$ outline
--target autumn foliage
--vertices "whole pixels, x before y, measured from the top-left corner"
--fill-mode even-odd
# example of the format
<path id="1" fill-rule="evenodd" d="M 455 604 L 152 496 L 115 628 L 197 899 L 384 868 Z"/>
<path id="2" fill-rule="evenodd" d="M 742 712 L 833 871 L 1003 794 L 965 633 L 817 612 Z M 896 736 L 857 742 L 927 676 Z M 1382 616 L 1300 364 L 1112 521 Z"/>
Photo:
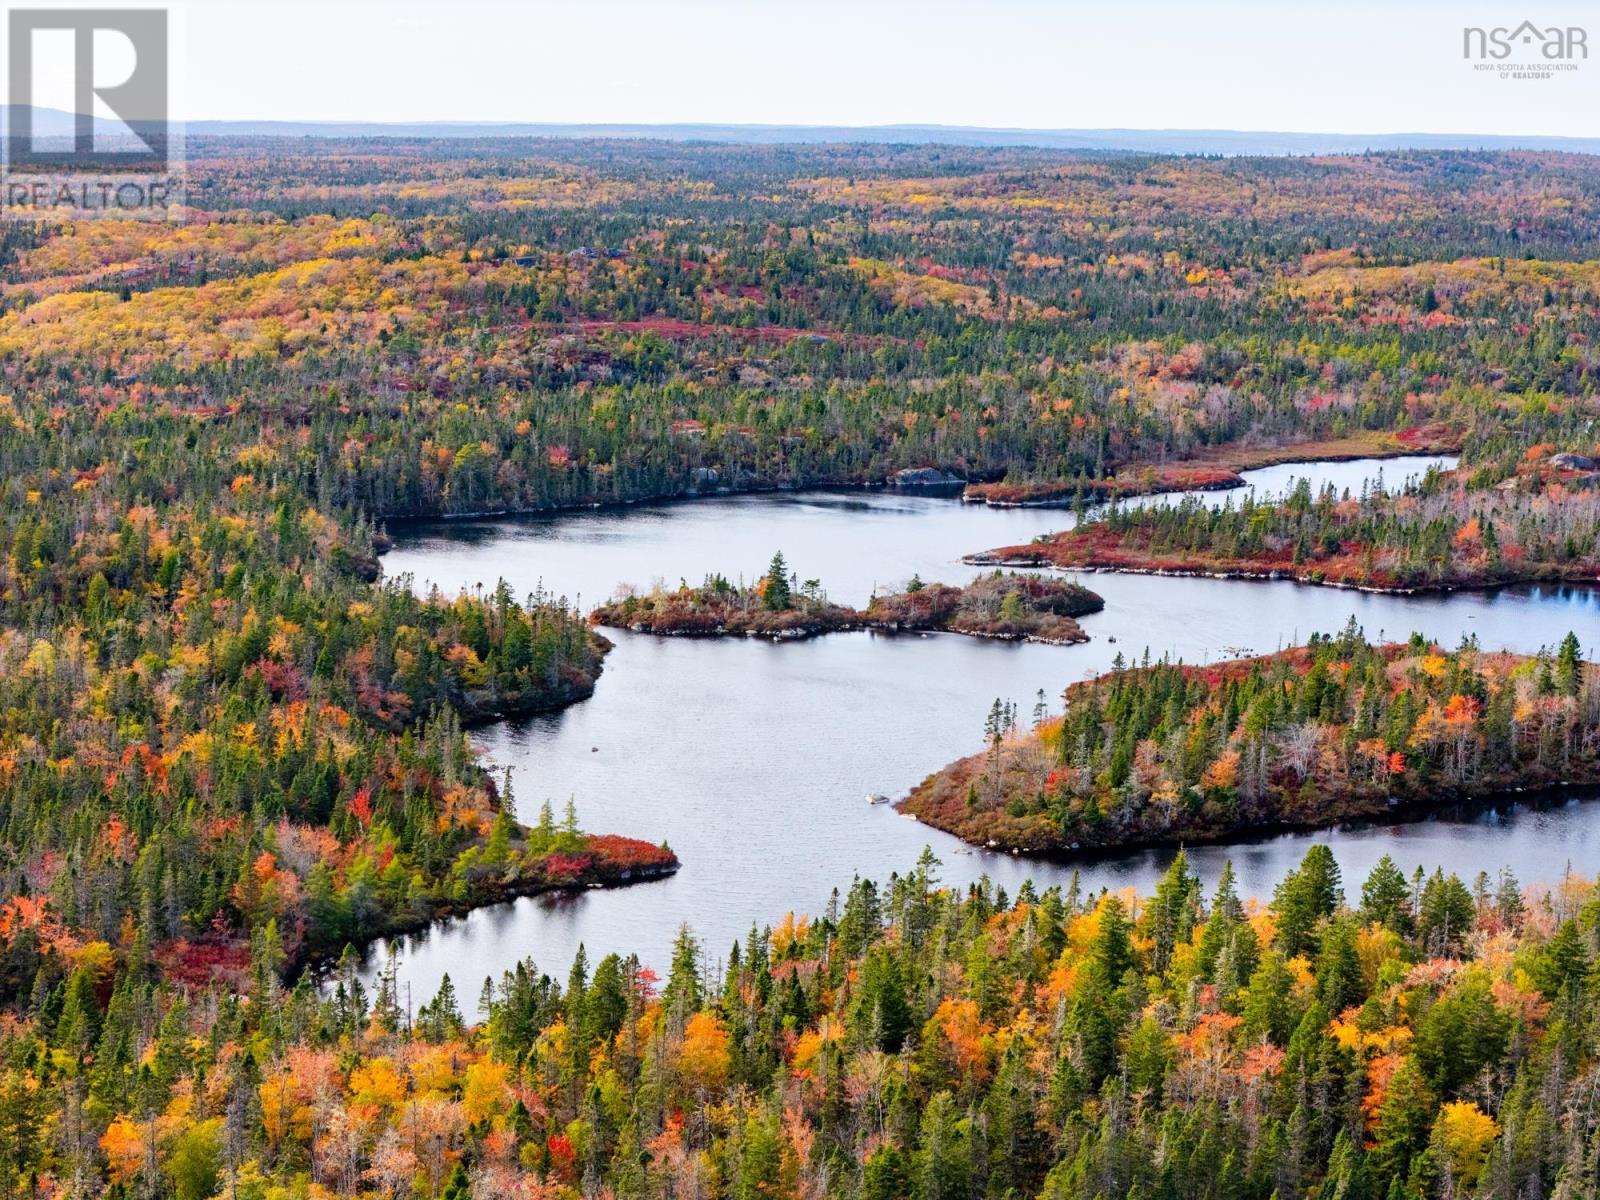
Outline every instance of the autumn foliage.
<path id="1" fill-rule="evenodd" d="M 1320 845 L 1262 902 L 1239 897 L 1230 866 L 1207 891 L 1180 852 L 1151 895 L 1024 887 L 1012 898 L 986 881 L 961 892 L 940 887 L 932 855 L 884 889 L 859 880 L 824 919 L 789 916 L 714 957 L 682 932 L 664 980 L 632 958 L 578 959 L 561 984 L 527 961 L 488 982 L 470 1019 L 453 984 L 413 1005 L 392 968 L 368 991 L 343 967 L 321 995 L 305 981 L 287 991 L 270 973 L 207 984 L 134 972 L 101 994 L 88 947 L 60 1005 L 0 1028 L 0 1102 L 21 1138 L 0 1140 L 0 1178 L 51 1197 L 83 1189 L 146 1189 L 163 1195 L 514 1196 L 577 1200 L 589 1179 L 619 1195 L 868 1199 L 879 1195 L 981 1197 L 992 1189 L 1064 1200 L 1120 1195 L 1282 1197 L 1288 1170 L 1307 1195 L 1495 1196 L 1587 1178 L 1585 1095 L 1593 1068 L 1594 937 L 1600 894 L 1584 875 L 1526 888 L 1508 873 L 1467 883 L 1442 871 L 1408 876 L 1386 856 L 1356 889 Z M 72 1137 L 31 1136 L 70 1118 Z"/>
<path id="2" fill-rule="evenodd" d="M 1026 731 L 991 726 L 986 749 L 931 775 L 902 802 L 903 810 L 971 841 L 1022 849 L 1054 849 L 1218 840 L 1243 831 L 1319 826 L 1356 817 L 1420 811 L 1457 801 L 1600 780 L 1600 676 L 1570 633 L 1557 650 L 1532 656 L 1485 652 L 1470 642 L 1448 652 L 1417 636 L 1405 644 L 1370 645 L 1353 622 L 1337 636 L 1316 636 L 1307 647 L 1200 667 L 1164 661 L 1127 666 L 1065 690 L 1066 713 Z"/>

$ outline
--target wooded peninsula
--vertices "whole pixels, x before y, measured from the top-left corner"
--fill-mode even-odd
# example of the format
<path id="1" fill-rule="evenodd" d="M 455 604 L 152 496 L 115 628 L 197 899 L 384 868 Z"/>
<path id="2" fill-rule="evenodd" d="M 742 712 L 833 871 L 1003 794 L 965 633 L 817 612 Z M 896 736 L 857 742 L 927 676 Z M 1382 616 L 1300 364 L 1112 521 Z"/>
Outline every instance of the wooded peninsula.
<path id="1" fill-rule="evenodd" d="M 1410 487 L 1351 496 L 1327 487 L 1315 494 L 1303 479 L 1284 497 L 1210 505 L 1195 499 L 1087 514 L 1074 528 L 1033 542 L 968 556 L 967 562 L 1244 579 L 1288 579 L 1381 592 L 1413 592 L 1492 587 L 1519 583 L 1594 582 L 1600 579 L 1600 459 L 1534 447 L 1535 456 L 1507 477 L 1435 470 Z"/>
<path id="2" fill-rule="evenodd" d="M 989 719 L 984 749 L 931 775 L 900 803 L 901 810 L 979 845 L 1038 852 L 1202 842 L 1292 828 L 1317 828 L 1356 818 L 1409 816 L 1463 800 L 1502 797 L 1560 786 L 1600 783 L 1600 669 L 1583 661 L 1575 634 L 1568 634 L 1554 653 L 1531 656 L 1484 652 L 1469 643 L 1449 652 L 1416 635 L 1408 643 L 1370 644 L 1353 622 L 1344 631 L 1277 654 L 1198 667 L 1162 661 L 1126 665 L 1065 690 L 1066 714 L 1018 731 L 1013 719 Z"/>

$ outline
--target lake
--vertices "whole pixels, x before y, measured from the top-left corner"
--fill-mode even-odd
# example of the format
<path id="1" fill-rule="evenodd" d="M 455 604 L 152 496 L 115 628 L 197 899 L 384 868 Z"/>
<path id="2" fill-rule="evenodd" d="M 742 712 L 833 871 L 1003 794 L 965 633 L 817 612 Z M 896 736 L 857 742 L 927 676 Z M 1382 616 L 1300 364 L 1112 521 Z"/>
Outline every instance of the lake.
<path id="1" fill-rule="evenodd" d="M 1014 644 L 950 635 L 837 634 L 804 642 L 671 639 L 606 630 L 615 643 L 593 698 L 561 712 L 475 731 L 491 766 L 510 768 L 520 817 L 574 797 L 583 828 L 669 842 L 684 864 L 675 878 L 629 888 L 535 897 L 487 908 L 394 943 L 401 979 L 420 1003 L 448 971 L 463 996 L 525 956 L 563 976 L 580 942 L 593 960 L 608 952 L 634 952 L 659 969 L 680 926 L 688 922 L 716 960 L 753 925 L 776 924 L 787 911 L 818 912 L 857 875 L 885 880 L 932 846 L 945 882 L 960 885 L 986 874 L 1012 891 L 1025 879 L 1065 883 L 1077 866 L 1085 887 L 1149 887 L 1171 859 L 1170 850 L 1131 853 L 1072 864 L 986 853 L 865 799 L 870 792 L 898 798 L 936 768 L 981 748 L 983 719 L 997 697 L 1028 713 L 1041 690 L 1055 712 L 1066 684 L 1107 669 L 1116 655 L 1169 654 L 1193 663 L 1273 650 L 1357 620 L 1372 637 L 1403 638 L 1416 629 L 1448 645 L 1475 634 L 1484 647 L 1536 651 L 1575 629 L 1591 655 L 1600 632 L 1600 591 L 1552 586 L 1416 597 L 1381 596 L 1296 584 L 1093 574 L 1081 578 L 1106 599 L 1106 610 L 1081 620 L 1092 641 L 1073 647 Z M 897 590 L 911 577 L 961 584 L 980 572 L 959 558 L 1071 525 L 1068 509 L 997 509 L 882 490 L 728 497 L 549 516 L 398 527 L 383 570 L 449 591 L 507 580 L 519 594 L 541 587 L 592 608 L 622 584 L 697 583 L 709 572 L 758 579 L 775 550 L 842 604 L 864 605 L 871 592 Z M 1385 851 L 1406 868 L 1442 865 L 1467 877 L 1510 865 L 1524 882 L 1558 879 L 1568 862 L 1592 863 L 1600 849 L 1600 806 L 1574 799 L 1546 808 L 1477 811 L 1400 826 L 1366 826 L 1190 851 L 1207 886 L 1231 857 L 1244 894 L 1265 895 L 1315 840 L 1332 845 L 1351 893 Z M 1356 491 L 1380 475 L 1392 485 L 1449 459 L 1420 458 L 1291 465 L 1247 473 L 1257 491 L 1277 494 L 1298 476 Z M 1205 493 L 1209 503 L 1237 502 L 1237 493 Z M 368 979 L 382 963 L 381 947 L 368 956 Z"/>

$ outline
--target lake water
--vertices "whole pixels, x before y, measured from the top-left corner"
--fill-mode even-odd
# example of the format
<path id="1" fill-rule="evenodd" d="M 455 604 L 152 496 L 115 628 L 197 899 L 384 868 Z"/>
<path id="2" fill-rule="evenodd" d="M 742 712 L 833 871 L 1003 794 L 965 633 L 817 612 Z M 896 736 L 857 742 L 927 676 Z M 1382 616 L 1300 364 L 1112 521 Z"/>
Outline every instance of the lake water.
<path id="1" fill-rule="evenodd" d="M 1575 629 L 1591 654 L 1600 635 L 1600 593 L 1588 588 L 1535 588 L 1421 597 L 1376 596 L 1304 585 L 1098 574 L 1083 577 L 1107 605 L 1081 622 L 1093 640 L 1077 647 L 1022 645 L 947 635 L 838 634 L 798 643 L 664 639 L 619 631 L 594 697 L 559 713 L 476 731 L 492 765 L 510 767 L 520 815 L 529 820 L 543 800 L 576 799 L 582 827 L 669 842 L 684 864 L 675 878 L 625 889 L 536 897 L 488 908 L 395 943 L 401 975 L 417 1001 L 430 996 L 446 971 L 465 995 L 524 956 L 563 976 L 580 942 L 591 956 L 628 951 L 661 968 L 678 927 L 687 922 L 717 959 L 754 924 L 775 924 L 787 911 L 817 912 L 856 875 L 883 880 L 912 866 L 925 845 L 939 855 L 943 880 L 960 884 L 986 874 L 1012 891 L 1025 879 L 1066 883 L 1077 865 L 1086 887 L 1150 886 L 1171 859 L 1170 851 L 1141 852 L 1072 864 L 986 853 L 865 799 L 870 792 L 898 798 L 933 770 L 981 747 L 983 719 L 997 696 L 1028 712 L 1041 689 L 1056 712 L 1064 685 L 1149 650 L 1197 662 L 1273 650 L 1340 627 L 1353 615 L 1371 636 L 1402 638 L 1417 629 L 1449 645 L 1473 633 L 1486 648 L 1539 649 Z M 1066 509 L 998 509 L 880 491 L 715 498 L 622 510 L 396 529 L 384 572 L 452 591 L 505 578 L 519 594 L 541 586 L 592 607 L 622 583 L 699 582 L 708 571 L 754 580 L 780 548 L 801 579 L 818 578 L 834 600 L 855 605 L 912 577 L 961 584 L 978 572 L 959 558 L 1071 525 Z M 1600 805 L 1572 801 L 1540 811 L 1482 812 L 1406 825 L 1335 830 L 1190 851 L 1208 886 L 1231 857 L 1244 893 L 1265 896 L 1314 840 L 1333 846 L 1351 892 L 1385 851 L 1405 867 L 1443 865 L 1466 876 L 1510 865 L 1525 882 L 1558 879 L 1568 863 L 1593 864 L 1600 849 Z M 1270 468 L 1246 476 L 1261 492 L 1280 492 L 1295 476 L 1354 490 L 1380 473 L 1392 485 L 1442 459 L 1413 458 Z M 1219 504 L 1240 493 L 1206 493 Z"/>

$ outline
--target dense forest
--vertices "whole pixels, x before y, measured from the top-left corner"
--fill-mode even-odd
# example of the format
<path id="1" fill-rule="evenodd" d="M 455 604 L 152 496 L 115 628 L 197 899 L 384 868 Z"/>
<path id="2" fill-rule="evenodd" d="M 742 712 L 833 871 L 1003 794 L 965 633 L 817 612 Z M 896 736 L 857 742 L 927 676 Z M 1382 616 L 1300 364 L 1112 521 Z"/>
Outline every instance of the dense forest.
<path id="1" fill-rule="evenodd" d="M 1248 830 L 1329 825 L 1350 818 L 1431 809 L 1454 801 L 1600 781 L 1600 669 L 1583 661 L 1577 637 L 1570 632 L 1554 652 L 1528 656 L 1481 651 L 1471 640 L 1448 652 L 1415 634 L 1408 643 L 1370 644 L 1353 621 L 1337 636 L 1314 635 L 1308 647 L 1196 668 L 1164 660 L 1127 666 L 1119 653 L 1113 672 L 1067 688 L 1065 714 L 1019 731 L 1013 713 L 986 723 L 984 750 L 931 775 L 902 802 L 903 810 L 971 841 L 1017 849 L 1071 849 L 1213 840 Z"/>
<path id="2" fill-rule="evenodd" d="M 1333 1197 L 1370 1198 L 1593 1196 L 1596 1186 L 1596 940 L 1600 897 L 1590 878 L 1570 874 L 1550 888 L 1403 870 L 1387 857 L 1349 894 L 1329 851 L 1315 846 L 1267 904 L 1241 899 L 1227 869 L 1208 897 L 1180 854 L 1152 895 L 940 888 L 933 857 L 881 889 L 859 879 L 816 920 L 790 915 L 714 956 L 685 930 L 662 977 L 632 959 L 576 960 L 562 985 L 528 961 L 485 985 L 472 1008 L 450 982 L 413 1010 L 386 972 L 370 994 L 346 971 L 322 998 L 304 981 L 287 992 L 264 970 L 234 993 L 197 993 L 147 970 L 109 979 L 102 962 L 87 958 L 63 993 L 0 1029 L 0 1185 L 10 1196 L 58 1193 L 261 1200 L 300 1196 L 449 1197 L 912 1200 Z"/>
<path id="3" fill-rule="evenodd" d="M 1593 554 L 1592 493 L 1561 479 L 1535 492 L 1527 464 L 1594 457 L 1600 167 L 1581 155 L 1423 152 L 1277 160 L 1174 158 L 924 146 L 684 146 L 621 140 L 193 140 L 185 223 L 54 220 L 0 227 L 0 1190 L 34 1200 L 110 1192 L 162 1200 L 627 1195 L 953 1200 L 1006 1195 L 1409 1196 L 1593 1194 L 1593 900 L 1576 880 L 1552 898 L 1472 895 L 1444 881 L 1352 911 L 1325 889 L 1292 938 L 1269 913 L 1177 883 L 1170 936 L 1130 898 L 951 896 L 920 872 L 879 892 L 858 883 L 840 912 L 758 936 L 720 971 L 685 947 L 661 990 L 642 965 L 606 960 L 559 987 L 527 968 L 496 985 L 471 1030 L 449 994 L 407 1013 L 391 987 L 364 999 L 348 967 L 324 998 L 304 971 L 384 934 L 513 894 L 647 879 L 676 866 L 670 849 L 583 830 L 490 775 L 467 738 L 473 722 L 574 704 L 596 688 L 607 644 L 559 593 L 427 595 L 379 571 L 388 521 L 749 490 L 948 476 L 994 503 L 1231 483 L 1238 467 L 1276 458 L 1459 448 L 1455 491 L 1356 503 L 1372 537 L 1404 500 L 1428 515 L 1395 548 L 1433 567 L 1440 535 L 1462 553 Z M 1572 647 L 1524 663 L 1468 649 L 1369 647 L 1345 637 L 1213 681 L 1172 664 L 1127 669 L 1083 694 L 1118 710 L 1111 723 L 1019 736 L 999 708 L 988 723 L 999 783 L 978 769 L 947 811 L 1033 843 L 1104 841 L 1117 823 L 1165 834 L 1249 810 L 1298 820 L 1319 786 L 1354 801 L 1425 783 L 1467 792 L 1512 770 L 1573 778 L 1594 767 L 1595 679 Z M 977 633 L 1071 619 L 1082 595 L 1001 580 L 955 597 L 934 585 L 883 599 L 888 621 L 966 620 Z M 1260 532 L 1324 554 L 1340 517 L 1315 498 Z"/>
<path id="4" fill-rule="evenodd" d="M 0 445 L 28 474 L 114 470 L 134 488 L 211 498 L 242 475 L 293 485 L 331 514 L 353 508 L 377 517 L 529 507 L 802 483 L 879 481 L 898 468 L 937 466 L 969 479 L 1086 480 L 1143 473 L 1220 446 L 1293 444 L 1374 432 L 1420 445 L 1455 441 L 1477 462 L 1497 462 L 1537 441 L 1592 453 L 1597 167 L 1583 156 L 1420 153 L 1296 160 L 1095 159 L 976 149 L 673 147 L 619 143 L 329 143 L 304 153 L 265 142 L 200 142 L 190 155 L 195 221 L 177 228 L 99 221 L 6 231 L 0 346 L 19 422 Z M 13 470 L 7 482 L 19 501 L 28 483 Z"/>

